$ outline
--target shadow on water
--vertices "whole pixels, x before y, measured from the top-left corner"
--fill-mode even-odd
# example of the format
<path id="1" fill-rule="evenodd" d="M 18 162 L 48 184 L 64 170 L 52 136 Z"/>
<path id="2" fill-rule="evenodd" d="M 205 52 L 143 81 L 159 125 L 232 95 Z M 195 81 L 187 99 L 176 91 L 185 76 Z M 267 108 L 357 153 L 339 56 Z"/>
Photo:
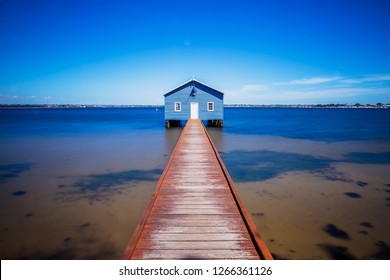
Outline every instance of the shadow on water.
<path id="1" fill-rule="evenodd" d="M 70 185 L 58 185 L 57 187 L 62 189 L 60 200 L 71 201 L 82 199 L 88 199 L 90 202 L 108 199 L 111 195 L 120 193 L 125 188 L 129 187 L 129 183 L 141 181 L 157 181 L 162 172 L 162 169 L 153 169 L 151 170 L 133 170 L 101 174 L 93 174 L 82 177 L 77 181 Z"/>
<path id="2" fill-rule="evenodd" d="M 20 174 L 31 169 L 32 165 L 32 163 L 20 163 L 16 164 L 12 164 L 0 165 L 0 183 L 4 183 L 8 181 L 10 179 L 18 177 Z"/>

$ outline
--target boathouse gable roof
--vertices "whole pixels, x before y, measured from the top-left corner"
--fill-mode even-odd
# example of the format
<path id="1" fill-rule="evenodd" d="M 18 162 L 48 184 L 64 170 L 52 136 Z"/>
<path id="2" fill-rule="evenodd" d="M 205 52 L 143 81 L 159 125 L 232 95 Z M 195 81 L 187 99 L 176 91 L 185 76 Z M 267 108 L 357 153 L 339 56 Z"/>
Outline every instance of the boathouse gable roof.
<path id="1" fill-rule="evenodd" d="M 194 86 L 194 87 L 202 90 L 222 99 L 224 94 L 224 93 L 209 86 L 194 79 L 192 79 L 177 87 L 164 94 L 164 97 L 166 97 L 175 93 L 189 86 Z"/>

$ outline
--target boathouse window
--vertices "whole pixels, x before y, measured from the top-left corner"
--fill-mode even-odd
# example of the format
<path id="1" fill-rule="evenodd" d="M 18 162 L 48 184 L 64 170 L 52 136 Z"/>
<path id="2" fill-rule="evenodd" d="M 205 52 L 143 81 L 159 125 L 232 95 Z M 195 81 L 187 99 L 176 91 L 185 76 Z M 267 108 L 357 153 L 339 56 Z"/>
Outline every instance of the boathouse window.
<path id="1" fill-rule="evenodd" d="M 181 110 L 181 102 L 175 102 L 174 105 L 174 111 L 176 112 L 180 112 Z"/>
<path id="2" fill-rule="evenodd" d="M 207 105 L 207 111 L 214 111 L 214 102 L 208 102 Z"/>

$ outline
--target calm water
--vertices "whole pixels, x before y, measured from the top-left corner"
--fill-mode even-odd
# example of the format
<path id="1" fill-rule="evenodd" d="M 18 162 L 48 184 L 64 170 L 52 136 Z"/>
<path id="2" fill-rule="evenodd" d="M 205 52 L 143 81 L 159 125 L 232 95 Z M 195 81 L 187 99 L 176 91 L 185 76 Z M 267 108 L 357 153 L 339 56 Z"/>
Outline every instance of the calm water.
<path id="1" fill-rule="evenodd" d="M 164 129 L 164 110 L 146 109 L 0 109 L 0 258 L 5 259 L 115 259 L 120 258 L 153 191 L 156 183 L 180 134 L 181 129 Z M 230 109 L 225 109 L 225 127 L 221 129 L 208 129 L 225 162 L 252 217 L 265 241 L 276 258 L 293 259 L 389 259 L 390 241 L 390 111 L 378 109 Z"/>

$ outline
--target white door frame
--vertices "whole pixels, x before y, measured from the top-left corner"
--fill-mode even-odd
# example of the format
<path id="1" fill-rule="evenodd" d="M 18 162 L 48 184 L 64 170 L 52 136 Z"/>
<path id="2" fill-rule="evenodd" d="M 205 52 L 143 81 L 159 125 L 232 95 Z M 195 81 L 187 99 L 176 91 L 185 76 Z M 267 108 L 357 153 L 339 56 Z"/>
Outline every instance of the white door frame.
<path id="1" fill-rule="evenodd" d="M 190 105 L 190 118 L 193 119 L 199 119 L 199 103 L 197 102 L 191 102 Z"/>

